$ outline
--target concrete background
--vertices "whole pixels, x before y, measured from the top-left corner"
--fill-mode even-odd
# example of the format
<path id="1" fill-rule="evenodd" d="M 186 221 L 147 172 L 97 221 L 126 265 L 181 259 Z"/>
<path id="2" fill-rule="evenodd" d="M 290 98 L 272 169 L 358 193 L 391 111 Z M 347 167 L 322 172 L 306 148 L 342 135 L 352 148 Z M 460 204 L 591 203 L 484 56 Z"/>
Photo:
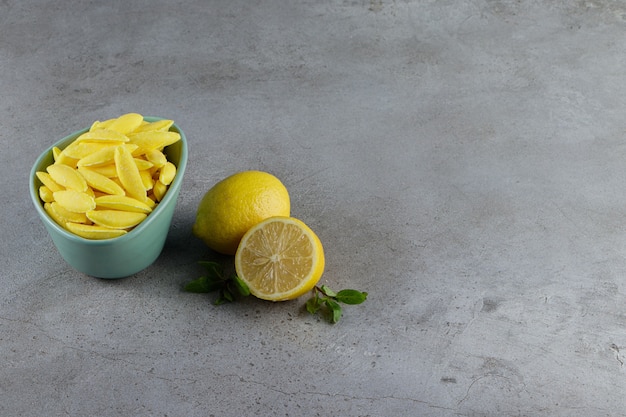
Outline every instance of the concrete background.
<path id="1" fill-rule="evenodd" d="M 0 287 L 0 416 L 626 416 L 626 186 L 626 2 L 614 0 L 538 1 L 489 0 L 439 1 L 346 0 L 248 1 L 83 1 L 5 0 L 0 3 L 0 140 L 2 283 Z M 173 118 L 189 138 L 190 158 L 171 231 L 161 257 L 147 270 L 117 282 L 95 279 L 73 271 L 56 252 L 28 197 L 28 173 L 37 156 L 54 141 L 91 123 L 128 112 Z M 181 285 L 203 273 L 196 261 L 219 258 L 190 235 L 196 207 L 205 191 L 228 174 L 247 169 L 262 169 L 277 175 L 291 191 L 293 214 L 316 230 L 327 251 L 327 270 L 321 282 L 335 288 L 358 288 L 371 294 L 366 304 L 346 308 L 343 320 L 334 327 L 302 310 L 305 299 L 276 304 L 253 299 L 220 307 L 211 306 L 212 297 L 181 292 Z"/>

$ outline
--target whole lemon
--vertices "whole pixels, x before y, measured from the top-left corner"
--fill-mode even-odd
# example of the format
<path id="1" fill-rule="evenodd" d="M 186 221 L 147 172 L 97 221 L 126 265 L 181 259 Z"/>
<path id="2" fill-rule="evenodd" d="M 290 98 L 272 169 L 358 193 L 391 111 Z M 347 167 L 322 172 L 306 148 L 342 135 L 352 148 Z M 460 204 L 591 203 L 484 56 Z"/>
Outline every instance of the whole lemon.
<path id="1" fill-rule="evenodd" d="M 234 255 L 243 236 L 249 229 L 267 218 L 275 216 L 290 216 L 290 199 L 287 189 L 278 178 L 266 172 L 258 171 L 243 171 L 230 176 L 215 184 L 204 196 L 199 205 L 193 229 L 193 234 L 203 240 L 208 247 L 218 252 L 229 255 Z"/>

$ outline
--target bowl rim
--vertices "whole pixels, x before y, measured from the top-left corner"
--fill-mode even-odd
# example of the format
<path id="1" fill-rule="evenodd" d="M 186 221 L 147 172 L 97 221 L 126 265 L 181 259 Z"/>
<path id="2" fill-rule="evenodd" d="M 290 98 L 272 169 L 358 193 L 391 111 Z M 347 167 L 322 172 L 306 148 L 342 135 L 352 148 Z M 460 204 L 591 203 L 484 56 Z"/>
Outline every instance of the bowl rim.
<path id="1" fill-rule="evenodd" d="M 122 236 L 106 239 L 87 239 L 74 234 L 66 230 L 52 219 L 45 210 L 41 201 L 36 183 L 40 181 L 36 175 L 44 159 L 50 156 L 54 147 L 65 146 L 69 145 L 68 141 L 77 137 L 81 134 L 88 131 L 89 127 L 84 128 L 67 135 L 50 146 L 43 152 L 37 158 L 30 171 L 29 180 L 30 196 L 40 216 L 45 223 L 66 239 L 78 243 L 93 246 L 105 246 L 117 243 L 123 243 L 134 238 L 153 223 L 160 213 L 170 204 L 172 199 L 176 198 L 178 193 L 170 193 L 169 189 L 180 187 L 186 168 L 188 156 L 188 152 L 186 136 L 178 124 L 175 121 L 171 126 L 181 135 L 181 145 L 180 159 L 178 162 L 176 175 L 173 181 L 170 185 L 164 197 L 150 214 L 140 223 L 129 232 Z M 144 120 L 150 122 L 167 119 L 162 117 L 148 116 L 144 116 Z"/>

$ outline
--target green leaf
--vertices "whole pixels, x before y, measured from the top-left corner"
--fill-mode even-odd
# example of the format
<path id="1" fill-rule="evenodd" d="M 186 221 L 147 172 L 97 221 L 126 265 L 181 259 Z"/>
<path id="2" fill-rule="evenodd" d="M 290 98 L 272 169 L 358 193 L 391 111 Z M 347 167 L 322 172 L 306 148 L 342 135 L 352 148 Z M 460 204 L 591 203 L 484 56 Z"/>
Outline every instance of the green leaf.
<path id="1" fill-rule="evenodd" d="M 230 290 L 226 288 L 225 287 L 222 291 L 222 295 L 227 301 L 232 302 L 234 301 L 234 296 Z"/>
<path id="2" fill-rule="evenodd" d="M 320 309 L 321 305 L 319 297 L 315 296 L 306 301 L 306 310 L 311 314 L 314 314 Z"/>
<path id="3" fill-rule="evenodd" d="M 250 291 L 248 285 L 240 278 L 236 275 L 233 275 L 232 280 L 237 291 L 240 295 L 244 296 L 248 296 L 250 295 Z"/>
<path id="4" fill-rule="evenodd" d="M 223 279 L 223 270 L 222 265 L 218 263 L 213 261 L 198 261 L 199 264 L 204 266 L 207 270 L 208 275 L 211 277 L 217 277 L 221 279 Z"/>
<path id="5" fill-rule="evenodd" d="M 355 290 L 350 289 L 346 289 L 338 292 L 335 297 L 336 300 L 343 303 L 348 304 L 354 305 L 363 303 L 367 298 L 367 292 L 362 292 Z"/>
<path id="6" fill-rule="evenodd" d="M 189 282 L 183 287 L 184 291 L 195 293 L 206 293 L 215 291 L 219 289 L 222 285 L 220 282 L 206 276 L 203 276 L 195 280 Z"/>
<path id="7" fill-rule="evenodd" d="M 229 301 L 224 297 L 221 294 L 214 302 L 213 304 L 216 306 L 222 305 L 223 304 Z"/>
<path id="8" fill-rule="evenodd" d="M 342 315 L 342 309 L 340 305 L 336 302 L 330 299 L 325 299 L 325 303 L 327 307 L 328 307 L 330 311 L 330 315 L 329 319 L 332 324 L 337 323 L 340 319 Z"/>
<path id="9" fill-rule="evenodd" d="M 321 288 L 321 290 L 326 296 L 331 297 L 335 297 L 336 295 L 336 293 L 327 286 L 326 285 L 322 285 Z"/>
<path id="10" fill-rule="evenodd" d="M 230 290 L 224 286 L 219 290 L 219 291 L 217 299 L 212 303 L 216 306 L 218 306 L 229 302 L 233 302 L 235 300 L 234 296 Z"/>

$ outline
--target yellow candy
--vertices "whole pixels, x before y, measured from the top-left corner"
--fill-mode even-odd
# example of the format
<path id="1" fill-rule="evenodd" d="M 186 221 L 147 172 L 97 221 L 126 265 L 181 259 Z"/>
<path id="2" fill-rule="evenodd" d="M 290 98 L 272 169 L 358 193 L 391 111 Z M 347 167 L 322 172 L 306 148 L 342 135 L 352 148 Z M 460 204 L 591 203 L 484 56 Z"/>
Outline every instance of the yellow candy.
<path id="1" fill-rule="evenodd" d="M 74 141 L 63 150 L 62 152 L 65 156 L 79 160 L 87 156 L 103 149 L 109 146 L 121 145 L 124 142 L 100 142 L 78 141 Z"/>
<path id="2" fill-rule="evenodd" d="M 97 240 L 114 238 L 122 236 L 128 232 L 126 230 L 118 229 L 113 229 L 95 225 L 87 225 L 78 223 L 66 222 L 66 228 L 73 233 L 84 238 L 89 239 Z"/>
<path id="3" fill-rule="evenodd" d="M 168 162 L 160 169 L 159 181 L 165 185 L 170 185 L 174 178 L 176 174 L 176 167 L 173 163 L 169 162 Z"/>
<path id="4" fill-rule="evenodd" d="M 57 202 L 55 201 L 50 204 L 52 209 L 67 222 L 86 223 L 89 221 L 84 213 L 80 213 L 72 212 L 66 209 Z"/>
<path id="5" fill-rule="evenodd" d="M 93 197 L 86 193 L 73 190 L 65 190 L 59 191 L 53 193 L 54 200 L 60 204 L 63 207 L 69 211 L 79 213 L 84 213 L 95 208 L 95 201 Z"/>
<path id="6" fill-rule="evenodd" d="M 144 153 L 150 150 L 159 149 L 159 150 L 166 146 L 168 146 L 180 140 L 180 133 L 169 131 L 154 131 L 152 132 L 142 132 L 131 134 L 129 135 L 131 143 L 136 144 L 141 150 Z"/>
<path id="7" fill-rule="evenodd" d="M 39 195 L 49 216 L 60 225 L 76 235 L 89 239 L 107 239 L 121 236 L 144 220 L 166 193 L 169 185 L 176 176 L 176 166 L 168 161 L 162 149 L 180 140 L 180 133 L 169 131 L 174 122 L 170 120 L 147 122 L 139 113 L 128 113 L 116 118 L 94 122 L 88 131 L 80 135 L 62 150 L 55 146 L 52 151 L 54 163 L 36 174 L 41 184 L 39 188 Z"/>
<path id="8" fill-rule="evenodd" d="M 117 177 L 117 172 L 116 167 L 114 163 L 110 163 L 112 164 L 95 166 L 88 167 L 90 170 L 98 173 L 108 178 L 112 178 Z"/>
<path id="9" fill-rule="evenodd" d="M 53 193 L 49 188 L 44 185 L 43 185 L 39 187 L 39 196 L 42 201 L 46 203 L 50 203 L 50 202 L 54 201 Z"/>
<path id="10" fill-rule="evenodd" d="M 160 151 L 156 149 L 152 149 L 145 152 L 145 155 L 146 159 L 152 163 L 154 167 L 160 168 L 164 166 L 167 162 L 167 159 L 165 155 Z"/>
<path id="11" fill-rule="evenodd" d="M 157 203 L 154 199 L 149 198 L 145 198 L 147 199 L 143 202 L 152 209 L 153 209 L 156 207 Z M 151 193 L 153 193 L 153 190 L 151 190 Z"/>
<path id="12" fill-rule="evenodd" d="M 64 189 L 64 187 L 55 182 L 50 175 L 46 172 L 40 171 L 41 172 L 36 172 L 36 174 L 39 179 L 43 184 L 53 192 L 60 191 Z"/>
<path id="13" fill-rule="evenodd" d="M 153 167 L 153 164 L 150 162 L 144 159 L 136 158 L 134 158 L 134 161 L 140 171 L 145 170 L 147 170 Z"/>
<path id="14" fill-rule="evenodd" d="M 140 201 L 145 201 L 147 197 L 146 190 L 143 184 L 139 171 L 129 150 L 122 146 L 118 146 L 115 150 L 114 158 L 117 171 L 118 177 L 126 192 L 130 196 Z"/>
<path id="15" fill-rule="evenodd" d="M 135 199 L 127 196 L 105 195 L 95 198 L 96 205 L 96 209 L 110 209 L 131 212 L 150 213 L 153 209 L 144 202 Z"/>
<path id="16" fill-rule="evenodd" d="M 70 219 L 77 219 L 77 222 L 81 223 L 85 223 L 87 220 L 86 216 L 83 213 L 81 218 L 81 215 L 76 213 L 71 213 L 64 209 L 56 202 L 46 203 L 45 202 L 44 207 L 45 211 L 51 216 L 56 223 L 65 228 L 67 223 L 73 220 Z"/>
<path id="17" fill-rule="evenodd" d="M 55 154 L 54 152 L 52 153 L 56 155 L 54 159 L 55 159 L 55 164 L 58 165 L 66 165 L 75 168 L 77 165 L 78 160 L 70 157 L 65 154 L 62 151 Z"/>
<path id="18" fill-rule="evenodd" d="M 53 160 L 56 162 L 57 161 L 59 157 L 62 152 L 63 151 L 59 148 L 55 146 L 54 148 L 53 146 L 52 152 L 53 156 Z"/>
<path id="19" fill-rule="evenodd" d="M 97 225 L 109 228 L 118 229 L 126 229 L 134 227 L 146 218 L 147 214 L 143 213 L 114 210 L 92 210 L 85 213 L 87 218 Z"/>
<path id="20" fill-rule="evenodd" d="M 78 171 L 66 165 L 58 164 L 53 164 L 46 168 L 52 179 L 57 183 L 65 187 L 65 188 L 75 190 L 81 192 L 86 192 L 88 187 L 84 178 L 78 172 Z"/>
<path id="21" fill-rule="evenodd" d="M 173 125 L 174 121 L 172 120 L 168 120 L 162 119 L 164 120 L 159 120 L 154 122 L 146 123 L 137 128 L 133 133 L 147 132 L 154 131 L 168 131 L 171 126 Z"/>
<path id="22" fill-rule="evenodd" d="M 89 131 L 92 131 L 100 129 L 105 129 L 116 119 L 107 119 L 109 120 L 101 121 L 95 121 L 90 128 Z"/>
<path id="23" fill-rule="evenodd" d="M 108 146 L 101 150 L 87 156 L 79 160 L 77 164 L 80 167 L 90 167 L 95 166 L 108 165 L 114 162 L 115 152 L 120 146 Z M 126 144 L 121 146 L 127 149 L 131 152 L 137 149 L 137 145 L 132 144 Z"/>
<path id="24" fill-rule="evenodd" d="M 167 190 L 167 186 L 161 182 L 160 181 L 156 181 L 153 187 L 153 193 L 157 201 L 160 202 L 163 198 Z"/>
<path id="25" fill-rule="evenodd" d="M 154 185 L 154 181 L 152 177 L 152 173 L 148 170 L 143 170 L 139 171 L 145 189 L 148 191 L 152 189 Z"/>
<path id="26" fill-rule="evenodd" d="M 65 228 L 66 227 L 67 219 L 62 217 L 56 210 L 54 210 L 51 204 L 52 203 L 45 203 L 44 205 L 44 209 L 48 214 L 56 223 Z"/>
<path id="27" fill-rule="evenodd" d="M 88 130 L 89 131 L 97 130 L 101 126 L 102 122 L 98 121 L 94 121 L 91 126 Z"/>
<path id="28" fill-rule="evenodd" d="M 119 132 L 125 135 L 133 131 L 142 125 L 143 120 L 143 116 L 141 114 L 133 113 L 129 113 L 118 117 L 111 122 L 107 127 L 108 129 Z"/>
<path id="29" fill-rule="evenodd" d="M 88 168 L 84 168 L 80 167 L 78 171 L 85 179 L 88 185 L 94 189 L 99 190 L 105 193 L 112 195 L 124 195 L 125 193 L 124 189 L 118 185 L 118 184 L 107 177 L 95 171 Z"/>
<path id="30" fill-rule="evenodd" d="M 86 132 L 80 135 L 75 141 L 90 141 L 113 142 L 129 142 L 129 139 L 124 133 L 106 128 L 104 129 L 98 129 L 91 131 Z"/>

